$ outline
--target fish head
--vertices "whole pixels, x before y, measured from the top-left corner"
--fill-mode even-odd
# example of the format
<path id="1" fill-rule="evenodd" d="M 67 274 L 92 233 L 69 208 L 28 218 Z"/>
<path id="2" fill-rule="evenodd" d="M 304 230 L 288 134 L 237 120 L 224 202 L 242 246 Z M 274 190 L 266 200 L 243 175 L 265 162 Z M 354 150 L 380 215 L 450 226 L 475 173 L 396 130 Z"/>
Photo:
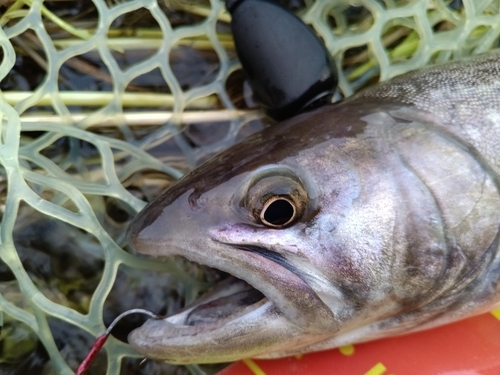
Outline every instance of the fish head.
<path id="1" fill-rule="evenodd" d="M 227 272 L 235 277 L 213 293 L 177 315 L 160 320 L 150 320 L 129 335 L 129 343 L 145 356 L 175 363 L 221 362 L 259 356 L 279 356 L 324 341 L 395 314 L 402 309 L 394 286 L 392 269 L 397 259 L 394 237 L 399 196 L 388 166 L 391 152 L 380 152 L 380 146 L 367 133 L 367 123 L 362 117 L 374 109 L 368 103 L 362 108 L 348 103 L 341 106 L 327 106 L 264 130 L 213 158 L 188 174 L 145 208 L 132 223 L 128 235 L 129 243 L 137 252 L 159 257 L 179 255 L 195 262 Z"/>

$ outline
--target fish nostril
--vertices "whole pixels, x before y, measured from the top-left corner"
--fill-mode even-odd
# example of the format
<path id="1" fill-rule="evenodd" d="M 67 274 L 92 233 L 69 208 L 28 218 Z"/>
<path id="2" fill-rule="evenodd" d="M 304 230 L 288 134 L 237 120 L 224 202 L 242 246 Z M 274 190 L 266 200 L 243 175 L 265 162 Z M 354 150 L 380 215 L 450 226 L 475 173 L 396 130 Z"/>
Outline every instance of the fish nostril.
<path id="1" fill-rule="evenodd" d="M 190 209 L 194 212 L 197 212 L 208 206 L 209 206 L 214 202 L 209 202 L 209 200 L 206 195 L 195 190 L 195 191 L 190 194 L 187 198 L 188 205 Z"/>

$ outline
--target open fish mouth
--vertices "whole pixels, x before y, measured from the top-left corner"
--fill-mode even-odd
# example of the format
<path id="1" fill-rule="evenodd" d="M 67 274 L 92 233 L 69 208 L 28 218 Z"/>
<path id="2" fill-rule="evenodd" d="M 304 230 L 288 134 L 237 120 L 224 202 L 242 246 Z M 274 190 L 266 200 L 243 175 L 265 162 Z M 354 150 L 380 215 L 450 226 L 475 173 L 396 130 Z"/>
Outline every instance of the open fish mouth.
<path id="1" fill-rule="evenodd" d="M 243 280 L 231 275 L 219 282 L 194 302 L 192 306 L 187 309 L 181 314 L 185 317 L 183 324 L 189 326 L 198 326 L 210 329 L 221 326 L 230 321 L 241 317 L 255 310 L 266 303 L 270 303 L 268 298 L 258 289 Z M 235 248 L 257 254 L 295 273 L 282 256 L 257 246 L 247 245 L 236 245 Z M 229 244 L 221 243 L 222 245 L 233 246 Z"/>
<path id="2" fill-rule="evenodd" d="M 190 306 L 179 313 L 160 320 L 149 320 L 142 326 L 131 332 L 129 342 L 136 350 L 150 358 L 158 358 L 174 363 L 200 363 L 230 361 L 245 357 L 262 355 L 271 347 L 282 346 L 288 349 L 293 340 L 282 344 L 284 336 L 308 333 L 314 336 L 322 336 L 336 324 L 332 313 L 300 275 L 281 255 L 257 246 L 245 245 L 231 245 L 219 242 L 218 246 L 229 247 L 238 252 L 238 262 L 229 262 L 234 268 L 226 267 L 227 262 L 221 261 L 220 271 L 242 275 L 241 279 L 232 275 L 215 285 Z M 209 267 L 216 268 L 211 262 L 207 262 Z M 193 260 L 198 263 L 203 263 L 198 259 Z"/>
<path id="3" fill-rule="evenodd" d="M 259 291 L 244 281 L 232 276 L 228 277 L 215 285 L 186 309 L 179 313 L 164 319 L 167 322 L 182 328 L 182 335 L 196 335 L 204 331 L 211 331 L 219 328 L 229 322 L 242 317 L 256 310 L 270 301 Z M 179 333 L 177 330 L 172 330 L 172 337 Z"/>
<path id="4" fill-rule="evenodd" d="M 207 325 L 221 325 L 228 321 L 235 319 L 248 313 L 256 309 L 269 300 L 258 290 L 243 281 L 231 276 L 216 286 L 216 292 L 210 293 L 210 297 L 205 297 L 203 301 L 198 301 L 195 307 L 190 309 L 183 324 L 190 326 Z"/>
<path id="5" fill-rule="evenodd" d="M 178 324 L 190 326 L 201 326 L 194 331 L 199 332 L 200 328 L 212 329 L 223 324 L 249 313 L 268 302 L 273 303 L 265 296 L 266 284 L 260 284 L 257 288 L 247 282 L 234 276 L 229 276 L 212 287 L 212 288 L 199 298 L 189 307 L 174 317 L 165 319 L 168 321 L 174 321 Z M 293 273 L 301 279 L 300 272 L 294 267 L 290 265 L 282 255 L 254 245 L 233 245 L 221 242 L 220 244 L 232 247 L 236 249 L 257 255 L 268 261 L 276 263 L 276 267 L 281 267 Z M 302 288 L 308 287 L 305 281 Z M 310 287 L 309 293 L 315 293 Z"/>

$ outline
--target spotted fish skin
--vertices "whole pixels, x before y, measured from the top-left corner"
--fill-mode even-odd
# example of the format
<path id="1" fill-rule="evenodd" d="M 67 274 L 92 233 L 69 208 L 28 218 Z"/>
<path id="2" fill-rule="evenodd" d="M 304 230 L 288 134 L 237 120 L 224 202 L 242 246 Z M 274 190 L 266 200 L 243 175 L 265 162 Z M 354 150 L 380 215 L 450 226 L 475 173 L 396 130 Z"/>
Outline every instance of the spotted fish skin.
<path id="1" fill-rule="evenodd" d="M 277 357 L 320 350 L 425 329 L 500 307 L 500 271 L 499 248 L 500 202 L 500 55 L 495 52 L 406 74 L 376 86 L 338 104 L 330 105 L 298 116 L 256 134 L 192 171 L 149 205 L 136 217 L 129 230 L 129 243 L 138 252 L 159 257 L 177 255 L 227 272 L 252 286 L 240 288 L 237 281 L 178 314 L 160 321 L 150 321 L 130 334 L 129 343 L 145 356 L 177 363 L 223 362 L 249 357 Z M 281 200 L 291 213 L 288 221 L 266 222 L 273 198 Z M 252 287 L 266 296 L 257 302 Z M 201 324 L 191 324 L 193 314 Z M 219 305 L 219 315 L 212 312 Z"/>

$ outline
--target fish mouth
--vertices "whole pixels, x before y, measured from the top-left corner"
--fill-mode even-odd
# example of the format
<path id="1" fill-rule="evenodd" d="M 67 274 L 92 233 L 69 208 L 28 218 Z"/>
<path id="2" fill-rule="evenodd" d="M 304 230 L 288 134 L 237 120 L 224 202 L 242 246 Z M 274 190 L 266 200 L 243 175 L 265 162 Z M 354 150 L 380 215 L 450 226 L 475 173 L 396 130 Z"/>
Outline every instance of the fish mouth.
<path id="1" fill-rule="evenodd" d="M 337 329 L 333 314 L 301 276 L 299 271 L 294 267 L 280 254 L 255 245 L 235 245 L 216 241 L 218 246 L 225 248 L 228 253 L 236 251 L 238 261 L 232 260 L 213 262 L 204 262 L 199 259 L 188 259 L 237 276 L 230 276 L 217 284 L 187 308 L 175 315 L 159 320 L 149 320 L 142 326 L 131 332 L 129 342 L 134 348 L 148 357 L 162 359 L 174 363 L 199 363 L 229 361 L 259 355 L 271 347 L 284 346 L 290 347 L 291 343 L 282 343 L 285 331 L 289 334 L 308 333 L 317 337 Z"/>
<path id="2" fill-rule="evenodd" d="M 190 307 L 185 319 L 184 324 L 190 326 L 198 326 L 203 325 L 212 328 L 216 325 L 221 326 L 229 321 L 236 319 L 255 310 L 269 301 L 263 292 L 245 281 L 234 276 L 230 275 L 229 277 L 213 286 L 210 290 L 193 303 L 194 307 Z M 296 270 L 287 263 L 284 257 L 276 253 L 255 245 L 235 245 L 223 242 L 217 241 L 219 244 L 258 255 L 296 274 Z"/>
<path id="3" fill-rule="evenodd" d="M 189 326 L 201 326 L 213 329 L 250 312 L 265 304 L 268 300 L 261 292 L 242 280 L 231 276 L 218 283 L 213 289 L 196 301 L 186 314 L 183 324 Z"/>
<path id="4" fill-rule="evenodd" d="M 235 319 L 251 312 L 261 306 L 270 301 L 265 295 L 266 289 L 265 283 L 254 286 L 243 280 L 235 276 L 231 275 L 226 279 L 216 284 L 190 307 L 183 324 L 190 326 L 209 325 L 212 329 L 215 324 L 220 326 L 229 321 Z M 249 253 L 254 254 L 261 258 L 273 263 L 277 266 L 289 271 L 298 277 L 303 280 L 303 278 L 298 270 L 287 262 L 284 256 L 259 246 L 247 244 L 239 245 L 216 241 L 221 245 L 226 246 Z"/>
<path id="5" fill-rule="evenodd" d="M 194 327 L 192 333 L 199 333 L 201 329 L 213 329 L 253 311 L 265 304 L 273 302 L 266 295 L 274 295 L 273 291 L 266 292 L 266 283 L 261 283 L 254 285 L 233 275 L 239 273 L 223 268 L 215 268 L 211 265 L 201 264 L 221 272 L 230 272 L 228 276 L 214 285 L 200 297 L 180 312 L 164 319 L 175 324 Z M 309 293 L 316 294 L 306 283 L 298 270 L 289 263 L 284 256 L 259 246 L 248 244 L 232 244 L 213 240 L 220 245 L 244 252 L 254 258 L 259 258 L 258 263 L 266 263 L 268 271 L 280 269 L 296 276 L 302 283 L 300 290 L 308 289 Z M 248 263 L 245 268 L 252 267 Z"/>

